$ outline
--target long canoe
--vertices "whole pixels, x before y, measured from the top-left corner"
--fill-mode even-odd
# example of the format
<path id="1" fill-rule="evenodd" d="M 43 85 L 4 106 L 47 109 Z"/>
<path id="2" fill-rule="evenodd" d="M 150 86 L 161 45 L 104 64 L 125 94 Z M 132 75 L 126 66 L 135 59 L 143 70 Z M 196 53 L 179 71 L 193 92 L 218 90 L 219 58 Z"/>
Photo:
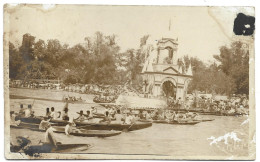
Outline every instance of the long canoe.
<path id="1" fill-rule="evenodd" d="M 139 121 L 147 122 L 158 123 L 162 124 L 166 124 L 181 125 L 194 125 L 199 123 L 202 121 L 173 121 L 159 120 L 141 120 Z"/>
<path id="2" fill-rule="evenodd" d="M 27 147 L 24 151 L 24 153 L 30 156 L 38 156 L 39 153 L 50 153 L 61 152 L 67 150 L 78 148 L 81 148 L 82 150 L 86 150 L 90 148 L 92 146 L 88 144 L 57 144 L 57 147 L 51 144 L 42 144 L 40 145 L 32 145 Z"/>
<path id="3" fill-rule="evenodd" d="M 75 136 L 88 137 L 106 137 L 115 136 L 121 134 L 121 131 L 117 131 L 111 130 L 113 131 L 105 130 L 94 130 L 78 129 L 81 131 L 79 132 L 73 131 L 75 132 L 73 132 L 69 134 Z M 39 126 L 39 124 L 26 124 L 22 123 L 18 126 L 11 125 L 10 128 L 23 129 L 29 129 L 33 131 L 45 132 L 45 130 L 42 130 L 38 128 Z M 63 126 L 64 127 L 57 126 L 53 126 L 54 130 L 52 130 L 56 133 L 65 133 L 65 127 Z"/>
<path id="4" fill-rule="evenodd" d="M 147 128 L 152 126 L 152 123 L 150 122 L 137 122 L 133 124 L 125 124 L 113 123 L 113 120 L 112 123 L 108 124 L 109 123 L 99 123 L 81 122 L 75 122 L 76 126 L 82 128 L 90 130 L 116 130 L 123 131 L 121 130 L 128 131 L 132 131 Z M 16 119 L 18 119 L 22 121 L 22 122 L 29 123 L 39 124 L 41 122 L 42 118 L 40 117 L 31 117 L 27 118 L 23 117 L 20 117 Z M 68 124 L 68 121 L 60 120 L 52 120 L 49 122 L 53 123 L 53 126 L 64 126 Z"/>
<path id="5" fill-rule="evenodd" d="M 94 130 L 78 129 L 81 131 L 79 132 L 73 131 L 75 132 L 70 133 L 70 135 L 78 136 L 89 137 L 106 137 L 115 136 L 121 134 L 121 131 L 117 131 L 111 130 L 113 131 L 105 130 Z M 64 133 L 65 131 L 65 127 L 63 127 L 53 126 L 54 130 L 54 132 L 59 133 Z"/>
<path id="6" fill-rule="evenodd" d="M 132 131 L 147 128 L 152 126 L 152 123 L 150 122 L 139 122 L 131 124 L 125 124 L 109 123 L 111 124 L 105 123 L 83 123 L 85 122 L 77 123 L 76 121 L 76 125 L 80 127 L 81 128 L 89 129 L 94 130 L 111 130 L 128 131 Z"/>

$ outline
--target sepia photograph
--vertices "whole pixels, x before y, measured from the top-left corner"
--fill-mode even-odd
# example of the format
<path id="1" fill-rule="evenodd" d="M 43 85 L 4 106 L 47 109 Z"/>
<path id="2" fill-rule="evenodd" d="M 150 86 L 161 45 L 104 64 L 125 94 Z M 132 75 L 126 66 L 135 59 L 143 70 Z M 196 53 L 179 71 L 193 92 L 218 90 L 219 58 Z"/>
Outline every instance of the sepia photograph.
<path id="1" fill-rule="evenodd" d="M 190 160 L 254 160 L 256 156 L 255 113 L 255 11 L 255 7 L 187 6 L 141 6 L 52 4 L 54 5 L 28 4 L 4 4 L 4 83 L 5 155 L 6 159 L 135 159 Z"/>

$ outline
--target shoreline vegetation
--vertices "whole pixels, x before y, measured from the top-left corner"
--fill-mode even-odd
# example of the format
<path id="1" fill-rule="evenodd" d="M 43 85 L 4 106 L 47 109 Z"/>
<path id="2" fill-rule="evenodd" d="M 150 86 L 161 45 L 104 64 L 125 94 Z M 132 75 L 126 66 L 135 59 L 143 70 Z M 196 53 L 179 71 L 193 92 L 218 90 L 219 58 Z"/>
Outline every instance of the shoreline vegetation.
<path id="1" fill-rule="evenodd" d="M 37 80 L 54 80 L 65 85 L 80 84 L 108 85 L 110 86 L 123 85 L 127 84 L 135 91 L 142 93 L 143 82 L 140 74 L 146 57 L 148 54 L 146 49 L 152 45 L 146 43 L 149 38 L 149 34 L 140 38 L 140 47 L 137 49 L 131 49 L 121 52 L 119 47 L 116 41 L 117 39 L 116 35 L 106 35 L 100 32 L 96 32 L 93 37 L 87 37 L 80 43 L 71 47 L 67 44 L 61 44 L 59 40 L 55 39 L 51 39 L 46 42 L 33 36 L 28 33 L 23 35 L 23 39 L 21 45 L 15 45 L 9 41 L 9 51 L 10 81 L 20 80 L 21 84 L 37 83 Z M 249 51 L 242 42 L 236 41 L 227 46 L 223 46 L 219 47 L 220 55 L 213 55 L 215 61 L 210 63 L 202 62 L 199 58 L 186 55 L 178 60 L 178 65 L 183 71 L 187 70 L 190 63 L 193 71 L 193 79 L 189 85 L 188 94 L 197 91 L 206 93 L 231 96 L 234 94 L 243 94 L 248 95 L 249 91 Z"/>

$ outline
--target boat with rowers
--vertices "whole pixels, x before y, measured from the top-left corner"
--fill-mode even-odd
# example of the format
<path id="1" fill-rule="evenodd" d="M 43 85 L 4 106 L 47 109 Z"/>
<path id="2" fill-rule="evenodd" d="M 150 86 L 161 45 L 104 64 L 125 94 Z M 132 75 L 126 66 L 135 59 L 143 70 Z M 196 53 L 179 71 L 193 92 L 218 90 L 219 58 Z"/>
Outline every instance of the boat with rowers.
<path id="1" fill-rule="evenodd" d="M 166 124 L 181 125 L 194 125 L 199 123 L 202 121 L 195 121 L 197 120 L 191 121 L 174 121 L 160 120 L 147 120 L 143 119 L 145 120 L 140 119 L 139 121 L 146 122 L 158 123 L 162 124 Z"/>
<path id="2" fill-rule="evenodd" d="M 89 137 L 106 137 L 115 136 L 121 134 L 121 131 L 117 131 L 113 130 L 109 131 L 110 130 L 92 130 L 84 129 L 80 128 L 82 129 L 77 129 L 72 131 L 72 132 L 69 134 L 74 136 Z M 10 128 L 23 129 L 29 129 L 33 131 L 45 132 L 47 130 L 39 129 L 39 124 L 27 123 L 25 123 L 21 122 L 18 126 L 12 125 L 11 124 Z M 52 126 L 53 130 L 53 132 L 58 133 L 65 133 L 65 127 L 63 126 Z"/>
<path id="3" fill-rule="evenodd" d="M 79 122 L 75 121 L 76 127 L 78 127 L 90 130 L 111 130 L 128 131 L 132 131 L 147 128 L 152 126 L 152 123 L 150 122 L 137 122 L 130 124 L 125 124 L 113 123 L 113 121 L 110 123 L 93 123 L 86 121 L 88 122 Z M 42 122 L 43 117 L 18 117 L 17 115 L 16 120 L 21 120 L 21 122 L 28 123 L 40 124 L 41 120 Z M 53 126 L 64 126 L 68 124 L 70 122 L 63 120 L 50 120 Z"/>
<path id="4" fill-rule="evenodd" d="M 49 137 L 51 141 L 50 143 L 43 143 L 36 145 L 31 145 L 30 146 L 31 142 L 28 138 L 21 136 L 19 136 L 15 138 L 20 141 L 20 145 L 15 145 L 11 143 L 10 150 L 12 152 L 18 152 L 22 151 L 23 152 L 27 155 L 37 157 L 35 156 L 39 156 L 39 153 L 52 153 L 63 152 L 67 150 L 70 150 L 75 149 L 84 151 L 87 150 L 92 147 L 90 144 L 63 144 L 60 142 L 55 143 L 57 144 L 52 143 L 54 142 L 54 140 L 53 138 L 49 136 Z"/>

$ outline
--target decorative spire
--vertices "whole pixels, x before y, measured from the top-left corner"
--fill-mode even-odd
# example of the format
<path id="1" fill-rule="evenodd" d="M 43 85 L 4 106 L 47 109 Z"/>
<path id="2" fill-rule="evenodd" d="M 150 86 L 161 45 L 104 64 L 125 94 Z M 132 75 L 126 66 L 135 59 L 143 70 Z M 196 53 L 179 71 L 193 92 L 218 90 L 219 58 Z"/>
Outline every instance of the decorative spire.
<path id="1" fill-rule="evenodd" d="M 171 29 L 171 18 L 169 21 L 169 32 Z"/>

